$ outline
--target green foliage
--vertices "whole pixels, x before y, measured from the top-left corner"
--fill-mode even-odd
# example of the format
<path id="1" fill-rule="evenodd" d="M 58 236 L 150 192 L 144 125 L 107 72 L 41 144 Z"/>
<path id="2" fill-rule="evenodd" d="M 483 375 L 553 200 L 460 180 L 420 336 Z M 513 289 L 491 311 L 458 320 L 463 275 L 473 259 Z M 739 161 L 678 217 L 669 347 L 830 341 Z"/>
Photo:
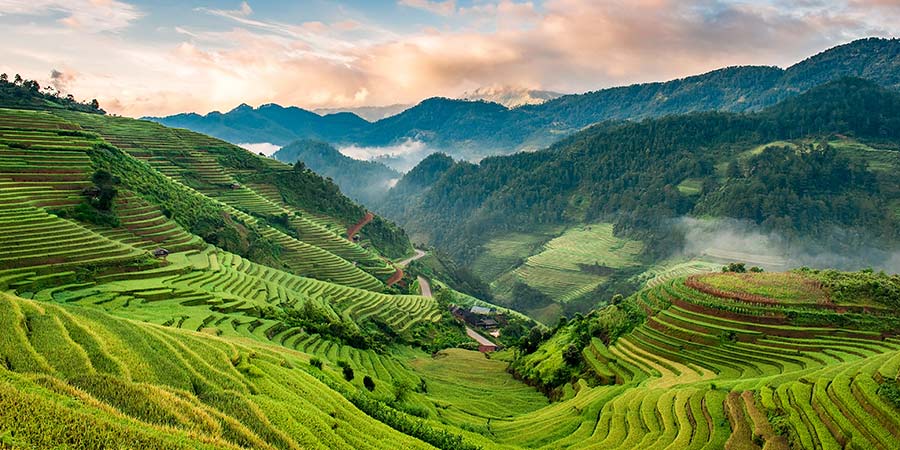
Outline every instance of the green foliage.
<path id="1" fill-rule="evenodd" d="M 106 172 L 120 181 L 121 185 L 138 194 L 150 202 L 161 207 L 166 214 L 192 233 L 201 237 L 207 242 L 221 248 L 249 258 L 261 263 L 275 267 L 282 266 L 278 261 L 279 247 L 252 227 L 225 213 L 220 204 L 197 192 L 180 186 L 168 178 L 151 169 L 148 165 L 126 155 L 116 148 L 107 144 L 97 144 L 89 153 L 96 170 Z"/>
<path id="2" fill-rule="evenodd" d="M 320 358 L 314 357 L 310 359 L 310 364 L 311 366 L 321 370 L 323 366 L 323 363 Z"/>
<path id="3" fill-rule="evenodd" d="M 352 381 L 353 380 L 355 376 L 353 368 L 348 365 L 346 365 L 342 367 L 342 372 L 344 379 L 348 381 Z"/>
<path id="4" fill-rule="evenodd" d="M 797 272 L 821 281 L 828 290 L 832 298 L 839 303 L 858 304 L 864 304 L 879 303 L 894 308 L 900 308 L 900 275 L 896 274 L 890 275 L 883 272 L 876 272 L 869 270 L 854 272 L 843 272 L 832 270 L 816 270 L 804 268 Z"/>
<path id="5" fill-rule="evenodd" d="M 0 107 L 6 108 L 43 110 L 48 109 L 64 109 L 96 114 L 105 114 L 105 110 L 101 109 L 96 99 L 89 102 L 78 102 L 72 95 L 62 96 L 62 92 L 50 87 L 45 87 L 42 92 L 40 85 L 36 81 L 23 79 L 18 74 L 14 75 L 19 82 L 8 82 L 8 76 L 4 73 L 0 80 Z"/>
<path id="6" fill-rule="evenodd" d="M 723 179 L 715 167 L 737 160 L 746 150 L 775 141 L 826 137 L 831 134 L 851 135 L 858 139 L 890 140 L 900 137 L 900 126 L 892 126 L 900 116 L 900 95 L 862 80 L 842 79 L 804 93 L 790 102 L 753 114 L 700 113 L 667 117 L 612 127 L 591 127 L 541 151 L 485 158 L 477 165 L 458 161 L 425 191 L 407 199 L 408 207 L 385 209 L 412 233 L 430 236 L 430 242 L 460 261 L 473 261 L 484 238 L 514 231 L 526 231 L 540 225 L 615 220 L 614 234 L 644 240 L 648 257 L 666 255 L 681 248 L 681 239 L 672 227 L 672 219 L 689 214 L 743 218 L 791 237 L 823 236 L 836 227 L 869 235 L 885 243 L 900 240 L 900 225 L 888 206 L 897 191 L 896 178 L 876 178 L 860 164 L 852 161 L 824 144 L 795 149 L 772 147 L 743 161 L 746 167 Z M 685 178 L 701 180 L 704 187 L 698 195 L 685 196 L 676 187 Z"/>
<path id="7" fill-rule="evenodd" d="M 371 392 L 374 391 L 376 386 L 374 381 L 369 375 L 365 375 L 363 379 L 363 384 L 366 389 Z"/>
<path id="8" fill-rule="evenodd" d="M 740 263 L 732 262 L 727 265 L 722 267 L 722 272 L 724 273 L 728 272 L 733 273 L 746 273 L 747 271 L 746 267 L 744 263 Z"/>

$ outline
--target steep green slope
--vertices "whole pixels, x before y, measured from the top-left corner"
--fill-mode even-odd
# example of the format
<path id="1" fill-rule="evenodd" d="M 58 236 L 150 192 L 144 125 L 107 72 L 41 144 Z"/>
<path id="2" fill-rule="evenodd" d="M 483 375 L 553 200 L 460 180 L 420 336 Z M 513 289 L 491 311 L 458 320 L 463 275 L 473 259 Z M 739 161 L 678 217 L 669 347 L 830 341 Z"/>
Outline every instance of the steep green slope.
<path id="1" fill-rule="evenodd" d="M 684 279 L 640 292 L 618 304 L 562 324 L 554 333 L 526 344 L 513 366 L 519 375 L 544 385 L 566 400 L 491 429 L 498 439 L 531 446 L 634 448 L 639 441 L 653 447 L 700 448 L 896 448 L 900 441 L 896 419 L 900 407 L 895 394 L 900 366 L 900 319 L 889 305 L 897 298 L 863 287 L 874 283 L 895 289 L 900 283 L 896 276 L 852 274 L 835 277 L 831 285 L 820 285 L 815 274 L 801 273 L 784 274 L 728 274 Z"/>
<path id="2" fill-rule="evenodd" d="M 414 236 L 426 235 L 429 241 L 465 262 L 479 254 L 478 245 L 502 233 L 527 232 L 537 226 L 614 220 L 616 231 L 644 240 L 652 256 L 665 256 L 672 242 L 671 220 L 687 214 L 708 214 L 746 219 L 787 235 L 823 237 L 823 230 L 836 226 L 895 243 L 898 227 L 890 207 L 897 198 L 897 180 L 883 171 L 871 173 L 866 166 L 852 162 L 868 154 L 847 157 L 848 152 L 829 149 L 827 142 L 841 139 L 868 142 L 881 149 L 894 149 L 900 117 L 900 95 L 861 80 L 845 79 L 821 87 L 763 112 L 750 114 L 703 113 L 649 120 L 639 123 L 588 129 L 543 151 L 483 159 L 478 165 L 460 162 L 449 169 L 423 193 L 412 196 L 404 207 L 392 207 L 402 203 L 397 198 L 382 211 L 402 223 Z M 747 151 L 777 141 L 792 140 L 799 150 L 787 151 L 775 148 L 756 154 Z M 683 192 L 677 187 L 687 180 L 700 187 L 699 192 Z"/>
<path id="3" fill-rule="evenodd" d="M 349 383 L 339 382 L 332 365 L 321 371 L 310 367 L 308 355 L 248 340 L 229 340 L 111 317 L 91 309 L 40 303 L 0 294 L 0 354 L 4 363 L 0 372 L 0 406 L 5 411 L 0 420 L 0 443 L 11 448 L 94 448 L 111 446 L 137 448 L 432 448 L 426 444 L 396 431 L 361 412 L 335 389 L 350 389 Z"/>

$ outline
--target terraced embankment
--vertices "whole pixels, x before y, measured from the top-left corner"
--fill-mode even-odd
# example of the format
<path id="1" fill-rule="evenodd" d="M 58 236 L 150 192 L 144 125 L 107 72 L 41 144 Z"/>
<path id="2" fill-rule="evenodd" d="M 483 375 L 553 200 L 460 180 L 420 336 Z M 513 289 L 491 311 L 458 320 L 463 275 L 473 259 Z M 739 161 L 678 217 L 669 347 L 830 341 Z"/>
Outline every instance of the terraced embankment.
<path id="1" fill-rule="evenodd" d="M 598 386 L 581 380 L 574 384 L 571 399 L 502 423 L 490 423 L 496 442 L 547 448 L 776 448 L 865 448 L 892 449 L 900 447 L 898 406 L 886 392 L 893 392 L 900 374 L 900 323 L 896 310 L 870 305 L 856 312 L 850 304 L 843 312 L 808 301 L 796 301 L 786 294 L 772 302 L 746 301 L 712 295 L 688 287 L 682 279 L 649 289 L 602 314 L 606 322 L 629 308 L 637 308 L 646 318 L 645 322 L 607 345 L 603 338 L 591 338 L 581 357 Z M 565 363 L 552 340 L 535 353 L 536 371 L 546 371 Z"/>

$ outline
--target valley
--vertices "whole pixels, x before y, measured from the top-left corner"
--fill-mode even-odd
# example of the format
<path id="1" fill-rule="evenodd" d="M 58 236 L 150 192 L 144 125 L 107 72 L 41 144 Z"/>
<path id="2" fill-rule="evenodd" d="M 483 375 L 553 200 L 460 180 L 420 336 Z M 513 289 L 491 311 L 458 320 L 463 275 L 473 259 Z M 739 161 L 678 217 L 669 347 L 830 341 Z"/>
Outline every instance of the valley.
<path id="1" fill-rule="evenodd" d="M 524 90 L 532 103 L 511 108 L 488 102 L 432 99 L 372 124 L 350 113 L 318 114 L 274 104 L 146 121 L 107 113 L 95 102 L 80 102 L 17 76 L 0 79 L 0 449 L 618 449 L 899 449 L 900 443 L 900 121 L 895 40 L 872 39 L 840 46 L 786 69 L 754 67 L 729 68 L 680 80 L 560 96 L 548 91 Z M 411 132 L 452 147 L 466 138 L 458 153 L 432 153 L 404 175 L 382 164 L 348 158 L 337 149 L 338 143 L 388 145 Z M 251 141 L 285 144 L 273 159 L 234 145 L 260 127 L 270 135 Z M 247 19 L 254 11 L 244 2 L 239 10 L 215 13 Z"/>

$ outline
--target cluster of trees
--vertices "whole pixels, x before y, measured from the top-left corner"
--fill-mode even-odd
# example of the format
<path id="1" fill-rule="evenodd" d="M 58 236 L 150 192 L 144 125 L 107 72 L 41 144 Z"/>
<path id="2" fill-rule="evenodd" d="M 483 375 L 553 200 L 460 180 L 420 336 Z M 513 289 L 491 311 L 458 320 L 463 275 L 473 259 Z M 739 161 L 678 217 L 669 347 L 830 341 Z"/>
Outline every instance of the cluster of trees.
<path id="1" fill-rule="evenodd" d="M 757 114 L 698 113 L 588 129 L 543 151 L 487 158 L 479 164 L 457 162 L 405 207 L 389 212 L 415 234 L 426 233 L 434 244 L 463 262 L 478 254 L 479 237 L 510 231 L 528 231 L 533 225 L 574 221 L 614 221 L 616 233 L 645 240 L 650 257 L 664 255 L 681 243 L 671 219 L 690 214 L 706 214 L 747 219 L 788 236 L 817 235 L 832 227 L 866 230 L 869 235 L 889 241 L 898 240 L 900 227 L 889 206 L 900 188 L 895 177 L 875 177 L 866 168 L 822 144 L 799 149 L 773 148 L 747 158 L 746 151 L 764 143 L 782 140 L 826 137 L 837 134 L 872 140 L 894 140 L 900 138 L 900 95 L 867 81 L 847 78 L 832 82 Z M 699 195 L 682 195 L 677 186 L 687 178 L 702 180 Z M 716 166 L 733 162 L 724 175 Z"/>
<path id="2" fill-rule="evenodd" d="M 49 106 L 90 113 L 105 114 L 98 101 L 94 99 L 88 102 L 78 102 L 72 94 L 64 94 L 52 86 L 46 86 L 42 88 L 37 81 L 25 79 L 20 74 L 15 74 L 11 82 L 7 73 L 1 73 L 0 78 L 0 107 L 5 107 L 25 109 L 45 109 Z"/>

